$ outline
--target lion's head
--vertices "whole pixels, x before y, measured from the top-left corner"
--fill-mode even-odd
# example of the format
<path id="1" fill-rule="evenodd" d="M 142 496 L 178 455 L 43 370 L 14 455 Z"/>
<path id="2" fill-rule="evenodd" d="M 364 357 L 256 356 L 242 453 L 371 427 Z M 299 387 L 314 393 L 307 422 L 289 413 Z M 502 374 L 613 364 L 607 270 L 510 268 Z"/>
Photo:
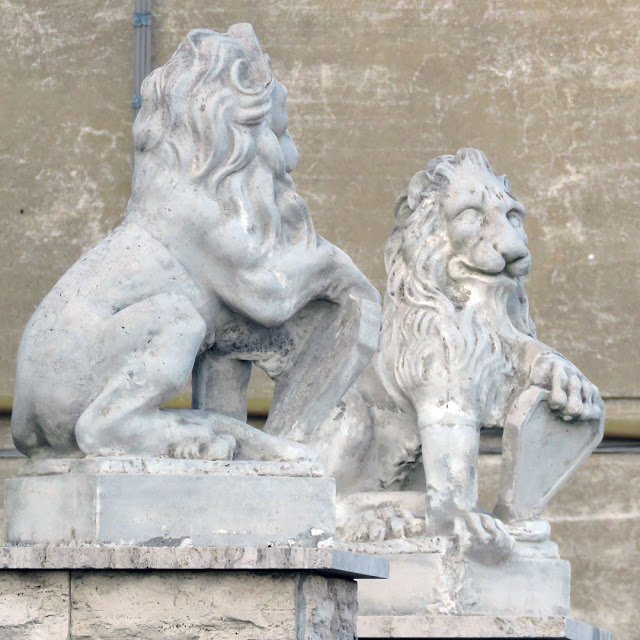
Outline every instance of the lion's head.
<path id="1" fill-rule="evenodd" d="M 285 106 L 287 91 L 273 76 L 268 56 L 263 53 L 250 24 L 236 24 L 224 34 L 206 29 L 190 31 L 172 57 L 164 66 L 153 71 L 144 81 L 141 89 L 142 105 L 133 127 L 135 165 L 129 211 L 139 217 L 149 210 L 148 217 L 155 215 L 151 210 L 168 201 L 181 203 L 220 225 L 229 219 L 255 236 L 254 251 L 267 253 L 277 241 L 281 208 L 297 210 L 300 229 L 295 230 L 301 237 L 313 230 L 305 203 L 297 194 L 289 174 L 294 170 L 298 160 L 297 150 L 287 130 L 288 122 Z"/>
<path id="2" fill-rule="evenodd" d="M 426 388 L 434 404 L 448 404 L 483 421 L 491 420 L 484 412 L 486 408 L 498 404 L 506 376 L 514 371 L 509 352 L 520 335 L 534 336 L 535 330 L 528 313 L 528 302 L 522 283 L 531 266 L 524 225 L 524 207 L 510 194 L 507 176 L 496 176 L 483 153 L 474 149 L 461 149 L 457 154 L 435 158 L 412 178 L 407 191 L 396 203 L 396 226 L 384 249 L 388 278 L 385 306 L 385 330 L 391 337 L 385 341 L 392 354 L 397 382 L 407 395 L 424 394 Z"/>

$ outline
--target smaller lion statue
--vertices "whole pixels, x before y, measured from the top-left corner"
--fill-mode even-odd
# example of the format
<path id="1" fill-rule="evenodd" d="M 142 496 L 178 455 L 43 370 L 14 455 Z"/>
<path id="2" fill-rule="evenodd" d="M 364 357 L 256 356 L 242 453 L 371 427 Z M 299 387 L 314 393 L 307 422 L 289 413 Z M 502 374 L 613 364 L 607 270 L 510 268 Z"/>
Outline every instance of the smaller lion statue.
<path id="1" fill-rule="evenodd" d="M 166 65 L 153 71 L 142 84 L 142 106 L 133 126 L 135 162 L 131 196 L 124 222 L 73 265 L 45 298 L 28 323 L 19 349 L 11 432 L 17 449 L 31 457 L 160 456 L 174 458 L 314 461 L 317 455 L 307 446 L 293 441 L 320 424 L 376 351 L 380 322 L 380 296 L 347 255 L 317 234 L 304 200 L 297 193 L 291 177 L 299 156 L 288 130 L 285 87 L 276 80 L 250 24 L 237 24 L 224 34 L 205 29 L 191 31 Z M 266 432 L 247 425 L 246 391 L 254 362 L 276 380 L 275 396 Z M 192 377 L 193 409 L 165 410 L 160 407 L 183 389 Z"/>
<path id="2" fill-rule="evenodd" d="M 415 175 L 395 207 L 396 225 L 385 247 L 385 262 L 388 276 L 380 350 L 311 442 L 336 480 L 342 496 L 342 535 L 348 540 L 370 541 L 409 537 L 458 535 L 480 549 L 493 549 L 500 558 L 512 548 L 513 540 L 499 519 L 478 509 L 478 463 L 480 427 L 504 427 L 510 409 L 526 389 L 535 386 L 548 392 L 548 408 L 565 422 L 594 422 L 603 418 L 603 404 L 597 388 L 568 360 L 537 339 L 523 284 L 532 264 L 524 228 L 525 208 L 511 193 L 507 177 L 495 175 L 482 151 L 462 148 L 457 154 L 437 157 Z M 426 476 L 426 508 L 417 506 L 414 492 L 405 492 L 405 504 L 400 506 L 390 490 L 398 489 L 421 456 Z"/>

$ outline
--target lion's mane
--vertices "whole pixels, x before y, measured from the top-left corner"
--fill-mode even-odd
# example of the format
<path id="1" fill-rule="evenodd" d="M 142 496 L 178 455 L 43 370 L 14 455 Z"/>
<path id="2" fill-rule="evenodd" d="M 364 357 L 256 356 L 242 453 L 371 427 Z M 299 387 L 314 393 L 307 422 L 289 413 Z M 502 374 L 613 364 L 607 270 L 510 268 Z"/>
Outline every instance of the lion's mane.
<path id="1" fill-rule="evenodd" d="M 395 351 L 385 361 L 394 361 L 395 377 L 400 388 L 411 400 L 418 389 L 437 387 L 447 390 L 446 401 L 453 401 L 464 410 L 474 414 L 474 407 L 493 407 L 499 402 L 505 376 L 511 374 L 508 339 L 479 318 L 475 309 L 467 307 L 464 290 L 460 290 L 450 279 L 448 267 L 453 254 L 446 231 L 442 200 L 456 172 L 466 163 L 476 163 L 491 171 L 487 160 L 481 152 L 471 149 L 462 149 L 457 154 L 437 157 L 413 177 L 406 192 L 398 199 L 395 209 L 396 225 L 385 247 L 385 263 L 388 276 L 384 307 L 384 326 L 394 337 L 382 343 Z M 496 290 L 496 306 L 509 305 L 505 310 L 516 332 L 533 337 L 536 330 L 528 314 L 528 301 L 523 286 L 523 278 L 518 278 L 515 305 L 502 291 Z M 448 379 L 434 379 L 433 370 L 449 372 Z M 462 389 L 451 381 L 470 380 L 468 387 Z M 487 415 L 475 417 L 484 422 L 491 420 Z M 472 382 L 469 373 L 473 372 Z"/>
<path id="2" fill-rule="evenodd" d="M 269 115 L 275 90 L 286 91 L 273 77 L 267 57 L 261 50 L 250 25 L 233 25 L 225 35 L 206 29 L 191 30 L 170 60 L 147 77 L 141 87 L 142 105 L 133 127 L 135 169 L 128 211 L 143 210 L 148 197 L 159 185 L 169 183 L 168 188 L 185 185 L 201 193 L 219 208 L 220 221 L 235 219 L 255 235 L 255 254 L 267 254 L 282 238 L 281 209 L 298 213 L 286 217 L 297 221 L 296 241 L 315 241 L 314 228 L 304 200 L 297 193 L 288 172 L 282 141 L 269 126 Z M 295 148 L 287 132 L 284 136 L 295 153 Z"/>
<path id="3" fill-rule="evenodd" d="M 268 75 L 252 86 L 244 86 L 241 77 L 242 70 L 247 68 L 251 61 L 246 59 L 247 52 L 242 46 L 242 40 L 204 29 L 190 31 L 169 61 L 163 66 L 153 71 L 144 81 L 141 89 L 142 105 L 134 124 L 133 135 L 136 164 L 161 163 L 173 173 L 190 177 L 192 181 L 205 180 L 211 197 L 215 194 L 216 186 L 225 176 L 246 166 L 256 152 L 250 127 L 264 119 L 271 105 L 270 95 L 273 88 L 272 78 Z"/>

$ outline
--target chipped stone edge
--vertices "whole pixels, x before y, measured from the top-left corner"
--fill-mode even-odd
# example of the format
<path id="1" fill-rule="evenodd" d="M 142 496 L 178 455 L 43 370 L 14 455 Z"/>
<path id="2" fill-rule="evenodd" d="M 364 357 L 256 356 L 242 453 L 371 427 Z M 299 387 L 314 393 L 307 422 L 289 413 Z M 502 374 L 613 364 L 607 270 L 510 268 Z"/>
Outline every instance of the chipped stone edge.
<path id="1" fill-rule="evenodd" d="M 503 616 L 499 617 L 479 615 L 407 615 L 403 616 L 358 616 L 358 637 L 362 640 L 382 638 L 443 638 L 476 640 L 524 637 L 554 640 L 614 640 L 613 634 L 607 631 L 568 617 Z"/>
<path id="2" fill-rule="evenodd" d="M 387 578 L 389 574 L 389 562 L 384 558 L 329 548 L 319 549 L 296 547 L 196 547 L 80 546 L 76 547 L 56 546 L 6 547 L 0 547 L 0 570 L 92 570 L 96 569 L 113 570 L 214 570 L 237 571 L 305 571 L 356 578 Z"/>
<path id="3" fill-rule="evenodd" d="M 325 473 L 321 464 L 313 462 L 293 462 L 242 460 L 224 461 L 192 460 L 173 459 L 160 457 L 146 457 L 117 456 L 107 457 L 28 459 L 18 471 L 18 477 L 79 474 L 135 474 L 156 475 L 171 474 L 194 475 L 244 476 L 324 477 Z"/>

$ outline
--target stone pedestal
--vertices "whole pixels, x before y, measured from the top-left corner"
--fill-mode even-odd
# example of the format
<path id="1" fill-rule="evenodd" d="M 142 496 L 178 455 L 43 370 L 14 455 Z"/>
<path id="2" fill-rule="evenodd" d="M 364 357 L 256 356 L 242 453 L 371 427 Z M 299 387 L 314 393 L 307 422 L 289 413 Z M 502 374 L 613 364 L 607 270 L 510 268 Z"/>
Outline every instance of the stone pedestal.
<path id="1" fill-rule="evenodd" d="M 134 637 L 149 640 L 208 639 L 285 640 L 356 640 L 357 578 L 383 578 L 389 574 L 386 559 L 332 549 L 335 526 L 335 483 L 316 464 L 244 461 L 218 462 L 153 458 L 119 458 L 28 460 L 18 477 L 5 481 L 7 546 L 0 548 L 0 639 L 57 640 L 127 640 Z"/>
<path id="2" fill-rule="evenodd" d="M 517 542 L 512 554 L 497 564 L 487 565 L 467 559 L 454 544 L 453 539 L 441 538 L 420 540 L 412 552 L 380 554 L 390 561 L 390 578 L 379 582 L 365 581 L 359 584 L 358 634 L 361 640 L 369 638 L 457 638 L 470 640 L 484 638 L 507 638 L 587 640 L 612 640 L 611 634 L 569 618 L 570 580 L 570 564 L 558 557 L 557 546 L 554 542 Z M 372 552 L 372 543 L 366 543 L 367 550 Z"/>
<path id="3" fill-rule="evenodd" d="M 458 614 L 465 615 L 554 617 L 567 615 L 569 611 L 570 585 L 570 564 L 557 557 L 557 546 L 550 542 L 539 545 L 516 544 L 515 552 L 496 565 L 485 565 L 465 559 L 462 555 L 451 550 L 446 539 L 434 539 L 434 549 L 430 552 L 383 555 L 390 561 L 390 578 L 381 584 L 363 583 L 360 589 L 360 616 L 378 615 L 407 616 L 428 614 Z"/>
<path id="4" fill-rule="evenodd" d="M 319 466 L 299 463 L 237 461 L 223 462 L 153 458 L 87 458 L 31 461 L 24 466 L 19 477 L 7 480 L 5 484 L 6 542 L 9 546 L 40 545 L 75 545 L 79 544 L 161 546 L 246 546 L 251 547 L 293 545 L 313 547 L 331 539 L 335 530 L 335 484 L 333 479 L 323 477 Z"/>
<path id="5" fill-rule="evenodd" d="M 506 639 L 537 640 L 614 640 L 612 633 L 565 616 L 551 617 L 461 615 L 415 615 L 402 617 L 390 616 L 370 616 L 358 618 L 358 639 L 364 640 L 401 638 L 407 640 L 411 639 L 490 640 Z"/>
<path id="6" fill-rule="evenodd" d="M 84 640 L 88 639 L 123 640 L 135 637 L 147 640 L 182 640 L 187 637 L 194 640 L 284 640 L 356 640 L 356 578 L 381 578 L 387 575 L 387 563 L 382 559 L 342 551 L 296 547 L 228 548 L 115 546 L 111 547 L 32 547 L 3 547 L 0 551 L 0 638 L 32 640 Z"/>

